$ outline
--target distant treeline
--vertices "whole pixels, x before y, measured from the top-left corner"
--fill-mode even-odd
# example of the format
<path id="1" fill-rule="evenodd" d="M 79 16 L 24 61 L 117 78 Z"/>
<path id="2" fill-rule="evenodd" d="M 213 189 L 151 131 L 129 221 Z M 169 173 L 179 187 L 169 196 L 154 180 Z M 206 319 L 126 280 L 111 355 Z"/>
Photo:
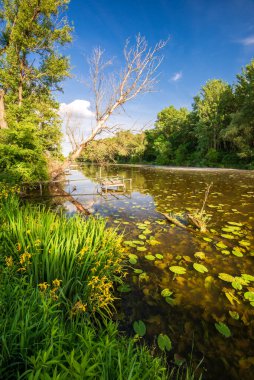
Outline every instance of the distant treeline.
<path id="1" fill-rule="evenodd" d="M 107 161 L 124 162 L 144 162 L 165 165 L 206 166 L 233 167 L 254 169 L 254 59 L 237 76 L 236 84 L 232 85 L 217 79 L 209 80 L 201 89 L 199 93 L 194 99 L 191 112 L 185 108 L 177 109 L 172 105 L 162 110 L 157 116 L 154 128 L 135 135 L 128 131 L 118 132 L 115 137 L 92 142 L 84 153 L 83 160 L 102 163 Z"/>

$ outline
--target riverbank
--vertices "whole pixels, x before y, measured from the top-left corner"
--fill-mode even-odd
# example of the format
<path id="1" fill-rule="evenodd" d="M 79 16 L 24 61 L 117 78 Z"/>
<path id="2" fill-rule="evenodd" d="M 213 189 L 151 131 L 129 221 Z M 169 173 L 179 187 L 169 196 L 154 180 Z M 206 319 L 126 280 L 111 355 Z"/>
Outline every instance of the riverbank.
<path id="1" fill-rule="evenodd" d="M 21 204 L 15 193 L 6 189 L 1 191 L 0 202 L 1 206 L 0 211 L 1 232 L 0 237 L 0 294 L 2 310 L 0 314 L 1 343 L 0 377 L 6 379 L 75 379 L 121 380 L 130 379 L 195 379 L 189 369 L 181 368 L 180 372 L 174 369 L 168 372 L 165 358 L 153 355 L 144 344 L 137 344 L 134 339 L 123 335 L 119 332 L 117 323 L 113 321 L 115 293 L 114 288 L 123 283 L 125 271 L 125 253 L 121 243 L 121 238 L 114 229 L 106 228 L 105 220 L 91 217 L 85 220 L 79 216 L 70 218 L 41 207 Z"/>
<path id="2" fill-rule="evenodd" d="M 251 172 L 249 173 L 254 173 L 254 170 L 243 169 L 227 168 L 220 168 L 200 167 L 188 167 L 168 166 L 161 165 L 145 164 L 118 164 L 120 163 L 115 164 L 111 163 L 107 163 L 107 166 L 112 166 L 129 167 L 146 168 L 171 171 L 184 171 L 191 172 L 189 171 L 198 172 L 222 172 L 220 173 L 227 172 L 236 172 L 240 173 L 241 172 L 246 173 Z"/>

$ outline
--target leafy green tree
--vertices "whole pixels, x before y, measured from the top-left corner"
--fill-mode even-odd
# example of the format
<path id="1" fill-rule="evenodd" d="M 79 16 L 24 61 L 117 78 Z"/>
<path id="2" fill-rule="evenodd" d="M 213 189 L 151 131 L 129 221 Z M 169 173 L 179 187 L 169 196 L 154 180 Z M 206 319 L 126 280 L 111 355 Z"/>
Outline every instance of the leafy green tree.
<path id="1" fill-rule="evenodd" d="M 155 128 L 152 130 L 147 132 L 148 145 L 144 156 L 148 158 L 153 156 L 156 162 L 160 164 L 168 164 L 174 160 L 174 151 L 177 146 L 176 141 L 177 137 L 185 127 L 188 115 L 188 110 L 185 108 L 180 108 L 178 111 L 175 107 L 171 106 L 162 110 L 157 116 L 157 120 L 155 124 Z"/>
<path id="2" fill-rule="evenodd" d="M 225 139 L 234 145 L 239 157 L 250 163 L 254 161 L 254 59 L 243 69 L 241 74 L 237 75 L 237 83 L 235 87 L 235 99 L 236 109 L 232 117 L 232 121 L 226 130 L 224 135 Z"/>
<path id="3" fill-rule="evenodd" d="M 196 114 L 197 118 L 196 133 L 198 141 L 198 147 L 202 154 L 206 154 L 211 150 L 214 152 L 218 152 L 222 146 L 223 142 L 222 137 L 222 131 L 229 124 L 231 111 L 233 104 L 233 95 L 231 87 L 226 83 L 218 79 L 214 79 L 207 82 L 205 86 L 203 86 L 198 96 L 194 98 L 193 110 Z"/>
<path id="4" fill-rule="evenodd" d="M 0 7 L 0 85 L 5 94 L 5 108 L 8 131 L 0 131 L 0 154 L 6 153 L 6 144 L 10 143 L 10 136 L 13 136 L 14 131 L 18 131 L 24 140 L 15 139 L 11 150 L 9 150 L 10 159 L 8 164 L 7 159 L 1 162 L 1 169 L 5 171 L 14 160 L 18 165 L 27 161 L 28 166 L 31 167 L 30 155 L 21 156 L 19 149 L 22 149 L 28 140 L 34 140 L 38 146 L 37 154 L 40 155 L 38 162 L 46 161 L 45 153 L 57 155 L 60 149 L 60 120 L 57 114 L 58 105 L 51 92 L 61 90 L 61 82 L 68 75 L 69 63 L 68 58 L 62 55 L 59 48 L 71 40 L 71 29 L 66 20 L 62 15 L 70 0 L 2 0 Z M 45 170 L 40 175 L 45 177 Z M 39 179 L 40 174 L 37 170 Z M 34 178 L 33 173 L 30 174 Z"/>

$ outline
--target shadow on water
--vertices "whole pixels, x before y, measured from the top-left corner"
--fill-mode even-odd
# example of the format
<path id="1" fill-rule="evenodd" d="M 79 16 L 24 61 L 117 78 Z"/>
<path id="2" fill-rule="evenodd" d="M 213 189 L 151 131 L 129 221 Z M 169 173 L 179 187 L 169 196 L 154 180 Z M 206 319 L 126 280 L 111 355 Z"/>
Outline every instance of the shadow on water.
<path id="1" fill-rule="evenodd" d="M 124 195 L 103 197 L 96 194 L 98 166 L 86 166 L 70 172 L 70 179 L 86 178 L 88 181 L 76 182 L 73 194 L 85 193 L 90 195 L 77 197 L 92 213 L 107 217 L 109 225 L 118 226 L 120 232 L 124 233 L 125 245 L 129 255 L 128 281 L 131 292 L 122 294 L 121 313 L 118 315 L 126 329 L 131 329 L 134 320 L 143 320 L 147 327 L 147 339 L 153 344 L 160 333 L 166 333 L 172 341 L 173 348 L 170 359 L 176 354 L 186 358 L 194 343 L 193 359 L 197 362 L 204 356 L 205 379 L 236 379 L 249 380 L 254 378 L 254 241 L 253 237 L 254 221 L 254 172 L 222 171 L 170 171 L 141 167 L 110 166 L 103 170 L 102 175 L 112 176 L 117 174 L 133 180 L 133 188 L 130 199 Z M 206 212 L 210 215 L 209 234 L 192 233 L 166 222 L 160 212 L 177 214 L 182 211 L 200 209 L 207 184 L 214 182 L 206 205 Z M 175 273 L 175 267 L 185 272 L 181 274 Z M 229 329 L 225 332 L 219 328 L 224 325 Z"/>

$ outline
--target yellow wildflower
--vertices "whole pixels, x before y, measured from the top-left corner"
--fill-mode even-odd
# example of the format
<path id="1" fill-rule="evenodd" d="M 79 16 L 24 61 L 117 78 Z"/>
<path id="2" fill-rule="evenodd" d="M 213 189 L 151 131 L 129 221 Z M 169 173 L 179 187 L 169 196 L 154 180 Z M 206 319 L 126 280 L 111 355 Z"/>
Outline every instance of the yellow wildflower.
<path id="1" fill-rule="evenodd" d="M 46 282 L 42 282 L 44 283 L 39 283 L 38 286 L 40 289 L 40 291 L 46 291 L 49 286 L 50 285 Z"/>
<path id="2" fill-rule="evenodd" d="M 5 262 L 7 267 L 12 267 L 14 264 L 12 256 L 7 257 L 5 258 Z"/>
<path id="3" fill-rule="evenodd" d="M 17 250 L 20 251 L 21 249 L 21 244 L 19 243 L 17 243 Z"/>
<path id="4" fill-rule="evenodd" d="M 56 279 L 52 281 L 53 286 L 57 288 L 59 288 L 61 285 L 62 280 L 61 280 Z"/>
<path id="5" fill-rule="evenodd" d="M 74 315 L 81 312 L 85 312 L 87 309 L 87 305 L 82 303 L 81 301 L 77 301 L 73 307 L 72 306 L 71 314 Z"/>
<path id="6" fill-rule="evenodd" d="M 23 265 L 25 263 L 29 263 L 29 259 L 30 259 L 32 255 L 29 253 L 26 252 L 24 253 L 20 256 L 20 264 Z"/>

